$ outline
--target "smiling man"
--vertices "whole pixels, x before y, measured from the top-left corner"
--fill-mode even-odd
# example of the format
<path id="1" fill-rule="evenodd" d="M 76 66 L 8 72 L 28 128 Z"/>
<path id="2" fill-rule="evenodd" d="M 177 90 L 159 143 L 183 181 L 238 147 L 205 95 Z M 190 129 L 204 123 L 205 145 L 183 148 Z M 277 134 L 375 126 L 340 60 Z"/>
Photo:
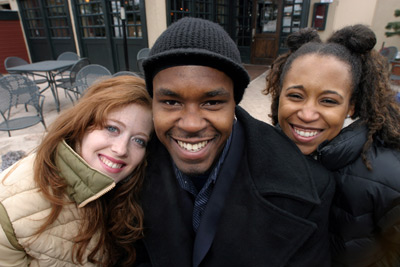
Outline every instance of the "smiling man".
<path id="1" fill-rule="evenodd" d="M 207 20 L 192 18 L 183 18 L 169 27 L 157 40 L 151 50 L 149 57 L 143 64 L 148 91 L 153 98 L 153 118 L 157 139 L 149 144 L 150 154 L 142 199 L 145 218 L 145 237 L 142 244 L 138 244 L 137 265 L 170 267 L 205 266 L 329 266 L 328 213 L 334 189 L 333 180 L 325 170 L 310 164 L 293 143 L 284 135 L 269 125 L 254 119 L 238 105 L 249 82 L 249 76 L 241 64 L 240 55 L 236 45 L 222 27 Z"/>

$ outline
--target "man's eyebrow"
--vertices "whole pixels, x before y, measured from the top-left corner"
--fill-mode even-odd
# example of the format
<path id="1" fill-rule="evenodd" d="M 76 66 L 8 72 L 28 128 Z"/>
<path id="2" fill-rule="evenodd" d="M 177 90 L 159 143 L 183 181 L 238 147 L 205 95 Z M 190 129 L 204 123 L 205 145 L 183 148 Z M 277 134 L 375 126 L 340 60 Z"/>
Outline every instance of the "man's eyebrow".
<path id="1" fill-rule="evenodd" d="M 225 89 L 221 87 L 222 88 L 218 88 L 207 92 L 204 94 L 208 97 L 225 96 L 229 97 L 230 96 L 230 92 Z"/>
<path id="2" fill-rule="evenodd" d="M 160 88 L 160 89 L 155 90 L 156 92 L 154 93 L 158 96 L 163 96 L 178 97 L 179 95 L 175 92 L 169 89 L 164 88 Z"/>

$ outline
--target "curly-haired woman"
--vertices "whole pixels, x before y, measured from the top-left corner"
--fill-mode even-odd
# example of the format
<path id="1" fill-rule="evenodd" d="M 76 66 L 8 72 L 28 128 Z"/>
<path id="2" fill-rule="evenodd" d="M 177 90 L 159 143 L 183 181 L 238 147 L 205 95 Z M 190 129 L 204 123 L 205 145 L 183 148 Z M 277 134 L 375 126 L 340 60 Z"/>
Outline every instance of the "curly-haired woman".
<path id="1" fill-rule="evenodd" d="M 273 123 L 279 127 L 299 148 L 305 155 L 309 155 L 320 161 L 326 167 L 335 172 L 337 190 L 331 212 L 332 252 L 334 265 L 343 266 L 399 266 L 400 262 L 400 107 L 390 86 L 388 79 L 388 63 L 373 48 L 376 43 L 376 36 L 368 27 L 361 25 L 347 26 L 335 33 L 323 44 L 315 30 L 303 29 L 288 38 L 289 52 L 276 60 L 271 71 L 267 77 L 267 87 L 263 93 L 272 95 L 271 115 Z M 344 128 L 345 118 L 351 118 L 356 121 Z"/>
<path id="2" fill-rule="evenodd" d="M 135 261 L 136 254 L 132 244 L 143 236 L 143 212 L 138 203 L 138 195 L 142 185 L 145 165 L 146 146 L 153 130 L 152 120 L 151 101 L 142 79 L 129 76 L 121 76 L 105 80 L 92 86 L 76 105 L 59 116 L 51 127 L 36 151 L 3 172 L 0 178 L 0 266 L 103 266 L 128 265 Z"/>

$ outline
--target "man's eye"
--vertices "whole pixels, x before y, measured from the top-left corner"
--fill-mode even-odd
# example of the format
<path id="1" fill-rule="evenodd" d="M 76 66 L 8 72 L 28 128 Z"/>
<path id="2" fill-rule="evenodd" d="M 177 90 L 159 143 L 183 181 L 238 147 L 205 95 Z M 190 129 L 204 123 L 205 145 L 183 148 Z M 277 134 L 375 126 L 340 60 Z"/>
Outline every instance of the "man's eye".
<path id="1" fill-rule="evenodd" d="M 174 100 L 165 100 L 164 103 L 168 105 L 174 106 L 179 104 L 179 102 Z"/>
<path id="2" fill-rule="evenodd" d="M 115 133 L 113 132 L 118 132 L 118 128 L 113 126 L 108 125 L 108 126 L 105 127 L 107 131 L 111 132 Z"/>
<path id="3" fill-rule="evenodd" d="M 209 106 L 217 105 L 223 102 L 219 101 L 220 100 L 210 100 L 212 101 L 208 101 L 204 103 L 204 105 Z"/>
<path id="4" fill-rule="evenodd" d="M 133 138 L 133 141 L 140 145 L 142 147 L 146 147 L 147 144 L 146 141 L 140 138 Z"/>

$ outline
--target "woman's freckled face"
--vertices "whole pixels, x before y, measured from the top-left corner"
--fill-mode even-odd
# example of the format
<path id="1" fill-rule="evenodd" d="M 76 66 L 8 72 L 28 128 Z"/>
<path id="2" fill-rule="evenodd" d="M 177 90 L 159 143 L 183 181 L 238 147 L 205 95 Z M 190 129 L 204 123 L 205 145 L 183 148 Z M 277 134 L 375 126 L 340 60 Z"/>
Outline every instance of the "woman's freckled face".
<path id="1" fill-rule="evenodd" d="M 354 114 L 354 107 L 350 102 L 352 91 L 350 68 L 346 63 L 332 56 L 324 56 L 313 54 L 309 54 L 300 57 L 294 60 L 283 81 L 279 102 L 278 117 L 278 121 L 280 126 L 284 132 L 299 148 L 303 154 L 309 154 L 315 151 L 319 145 L 326 140 L 331 140 L 339 133 L 343 126 L 346 116 Z"/>
<path id="2" fill-rule="evenodd" d="M 152 113 L 150 109 L 137 104 L 130 104 L 130 105 L 117 109 L 109 113 L 106 119 L 106 126 L 100 129 L 96 129 L 86 133 L 83 138 L 81 144 L 81 148 L 78 152 L 85 161 L 93 168 L 109 176 L 118 182 L 130 175 L 133 171 L 141 162 L 145 155 L 146 149 L 146 145 L 149 140 L 153 127 L 152 120 Z"/>

